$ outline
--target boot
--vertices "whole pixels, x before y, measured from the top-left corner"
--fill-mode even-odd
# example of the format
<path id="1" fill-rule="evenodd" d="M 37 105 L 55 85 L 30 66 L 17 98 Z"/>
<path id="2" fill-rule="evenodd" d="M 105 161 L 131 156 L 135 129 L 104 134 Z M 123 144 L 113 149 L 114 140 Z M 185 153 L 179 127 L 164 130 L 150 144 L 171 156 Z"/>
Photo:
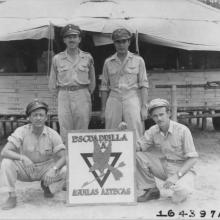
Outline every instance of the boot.
<path id="1" fill-rule="evenodd" d="M 158 188 L 156 186 L 155 188 L 145 189 L 145 193 L 137 198 L 137 201 L 140 202 L 146 202 L 150 200 L 157 199 L 161 198 L 160 197 L 160 192 Z"/>
<path id="2" fill-rule="evenodd" d="M 44 193 L 44 197 L 47 198 L 52 198 L 54 196 L 51 192 L 49 188 L 49 187 L 44 185 L 43 181 L 41 181 L 41 188 L 43 189 Z"/>
<path id="3" fill-rule="evenodd" d="M 16 207 L 17 199 L 14 195 L 14 197 L 11 196 L 10 195 L 4 204 L 3 203 L 2 210 L 8 210 L 12 209 Z"/>

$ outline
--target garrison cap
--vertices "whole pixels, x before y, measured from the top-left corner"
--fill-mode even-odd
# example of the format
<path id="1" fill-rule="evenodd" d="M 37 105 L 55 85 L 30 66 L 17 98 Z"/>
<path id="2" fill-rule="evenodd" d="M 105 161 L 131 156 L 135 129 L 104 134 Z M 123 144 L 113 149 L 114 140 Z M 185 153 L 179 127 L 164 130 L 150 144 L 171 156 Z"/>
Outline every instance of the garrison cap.
<path id="1" fill-rule="evenodd" d="M 46 112 L 48 112 L 48 106 L 47 104 L 43 102 L 38 100 L 39 99 L 35 99 L 35 100 L 29 103 L 26 108 L 26 115 L 28 116 L 34 111 L 38 109 L 45 109 Z"/>
<path id="2" fill-rule="evenodd" d="M 64 27 L 63 26 L 62 32 L 62 36 L 63 38 L 69 35 L 80 35 L 81 33 L 81 29 L 79 28 L 80 27 L 72 24 L 69 24 L 67 25 Z"/>
<path id="3" fill-rule="evenodd" d="M 152 102 L 151 100 L 148 106 L 148 111 L 150 115 L 152 111 L 152 110 L 158 107 L 168 107 L 169 109 L 170 105 L 169 102 L 167 100 L 159 98 L 155 98 L 157 99 L 153 99 Z"/>
<path id="4" fill-rule="evenodd" d="M 112 40 L 114 41 L 121 40 L 125 39 L 126 40 L 131 38 L 132 36 L 131 32 L 125 28 L 121 28 L 114 30 L 112 34 Z"/>

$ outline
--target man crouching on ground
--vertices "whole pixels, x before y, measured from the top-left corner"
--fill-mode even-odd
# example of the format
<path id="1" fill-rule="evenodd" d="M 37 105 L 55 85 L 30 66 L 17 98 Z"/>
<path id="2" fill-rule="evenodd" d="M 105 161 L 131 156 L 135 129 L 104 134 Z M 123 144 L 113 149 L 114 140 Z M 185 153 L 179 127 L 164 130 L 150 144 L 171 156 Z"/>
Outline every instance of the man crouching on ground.
<path id="1" fill-rule="evenodd" d="M 160 197 L 160 193 L 156 185 L 154 177 L 156 177 L 164 181 L 163 188 L 171 190 L 171 197 L 173 202 L 177 203 L 185 201 L 190 193 L 192 192 L 195 174 L 193 167 L 197 160 L 198 154 L 195 149 L 192 136 L 190 130 L 185 126 L 170 119 L 170 106 L 167 100 L 161 99 L 154 99 L 149 103 L 148 110 L 149 114 L 156 124 L 146 131 L 144 135 L 137 143 L 137 188 L 144 193 L 138 197 L 138 202 L 145 202 L 152 199 L 157 199 Z M 155 147 L 159 149 L 163 156 L 159 160 L 148 152 L 139 152 L 142 151 L 146 151 L 150 147 Z"/>
<path id="2" fill-rule="evenodd" d="M 8 141 L 0 154 L 3 158 L 1 166 L 1 172 L 0 189 L 5 192 L 9 192 L 9 197 L 2 207 L 3 210 L 13 209 L 16 205 L 16 201 L 15 184 L 17 179 L 21 181 L 29 182 L 34 181 L 41 181 L 41 186 L 44 192 L 44 197 L 50 198 L 53 197 L 49 187 L 65 179 L 65 168 L 64 166 L 66 162 L 65 147 L 59 134 L 54 130 L 44 125 L 47 119 L 48 107 L 46 103 L 36 100 L 30 103 L 29 103 L 26 109 L 26 113 L 29 118 L 30 123 L 26 125 L 19 127 L 8 137 Z"/>

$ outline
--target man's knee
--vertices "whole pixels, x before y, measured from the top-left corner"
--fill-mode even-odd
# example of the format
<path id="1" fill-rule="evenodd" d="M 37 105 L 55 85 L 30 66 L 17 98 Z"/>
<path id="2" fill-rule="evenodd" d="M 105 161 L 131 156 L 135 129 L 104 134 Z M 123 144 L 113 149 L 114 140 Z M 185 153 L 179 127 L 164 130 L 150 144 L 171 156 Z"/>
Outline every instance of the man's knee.
<path id="1" fill-rule="evenodd" d="M 9 159 L 5 158 L 2 160 L 1 167 L 2 172 L 3 171 L 7 170 L 11 170 L 14 169 L 15 166 L 14 161 L 14 160 Z"/>
<path id="2" fill-rule="evenodd" d="M 67 170 L 67 166 L 66 165 L 64 166 L 60 169 L 60 174 L 62 178 L 65 178 L 66 176 Z"/>

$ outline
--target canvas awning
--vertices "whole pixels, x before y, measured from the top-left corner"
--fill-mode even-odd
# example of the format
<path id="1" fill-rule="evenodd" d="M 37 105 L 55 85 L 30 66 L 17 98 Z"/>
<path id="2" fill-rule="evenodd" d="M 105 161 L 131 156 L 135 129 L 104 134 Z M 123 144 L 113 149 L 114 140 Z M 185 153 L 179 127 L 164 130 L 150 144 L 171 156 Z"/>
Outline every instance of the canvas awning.
<path id="1" fill-rule="evenodd" d="M 111 43 L 110 34 L 115 27 L 127 25 L 134 32 L 138 32 L 141 40 L 151 43 L 166 46 L 190 50 L 197 50 L 220 51 L 220 10 L 213 8 L 198 1 L 194 0 L 125 0 L 84 2 L 72 0 L 21 0 L 19 1 L 11 0 L 0 5 L 0 40 L 31 39 L 49 38 L 53 36 L 49 30 L 49 25 L 52 24 L 56 26 L 63 26 L 68 23 L 74 23 L 79 25 L 83 30 L 93 32 L 93 38 L 96 45 L 101 45 Z M 22 9 L 26 13 L 21 13 Z"/>
<path id="2" fill-rule="evenodd" d="M 54 23 L 54 25 L 66 22 L 73 14 L 74 10 L 79 4 L 81 0 L 18 0 L 12 0 L 4 2 L 0 6 L 0 41 L 20 40 L 27 39 L 34 39 L 49 38 L 54 37 L 50 30 L 50 24 Z"/>

